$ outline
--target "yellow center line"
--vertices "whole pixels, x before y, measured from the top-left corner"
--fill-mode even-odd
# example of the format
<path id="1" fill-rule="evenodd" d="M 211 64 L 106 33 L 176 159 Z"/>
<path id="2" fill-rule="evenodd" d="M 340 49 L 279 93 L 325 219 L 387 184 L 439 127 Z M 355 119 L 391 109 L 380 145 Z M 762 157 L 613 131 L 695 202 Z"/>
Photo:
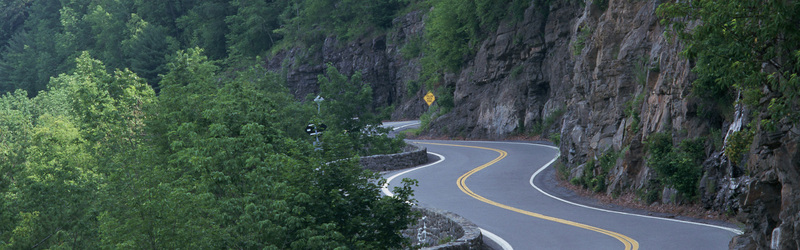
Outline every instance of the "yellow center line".
<path id="1" fill-rule="evenodd" d="M 601 233 L 612 237 L 618 240 L 624 244 L 626 250 L 636 250 L 640 247 L 637 241 L 625 235 L 619 233 L 604 229 L 555 217 L 548 216 L 513 207 L 490 200 L 471 191 L 466 184 L 466 179 L 473 174 L 494 164 L 506 157 L 509 154 L 505 151 L 497 149 L 484 147 L 463 145 L 438 143 L 416 142 L 420 144 L 460 147 L 480 149 L 494 151 L 500 154 L 499 156 L 491 161 L 486 163 L 471 170 L 459 177 L 457 181 L 457 185 L 461 191 L 474 198 L 485 203 L 526 215 L 546 220 L 581 228 Z"/>

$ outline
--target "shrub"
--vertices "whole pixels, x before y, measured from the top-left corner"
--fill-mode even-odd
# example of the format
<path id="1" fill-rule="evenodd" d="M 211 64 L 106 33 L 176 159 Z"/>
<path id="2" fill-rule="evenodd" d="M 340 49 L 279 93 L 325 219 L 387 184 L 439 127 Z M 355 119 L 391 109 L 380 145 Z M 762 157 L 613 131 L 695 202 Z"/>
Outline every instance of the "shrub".
<path id="1" fill-rule="evenodd" d="M 541 123 L 537 123 L 532 125 L 531 130 L 531 134 L 536 135 L 542 135 L 549 128 L 558 120 L 560 119 L 562 115 L 566 112 L 563 108 L 559 108 L 559 109 L 554 110 L 551 114 L 544 118 Z"/>
<path id="2" fill-rule="evenodd" d="M 577 36 L 576 41 L 575 40 L 572 47 L 573 49 L 573 54 L 576 56 L 581 54 L 583 49 L 584 48 L 586 44 L 586 40 L 588 39 L 591 34 L 592 30 L 591 29 L 587 27 L 583 27 L 580 32 Z"/>
<path id="3" fill-rule="evenodd" d="M 700 164 L 705 156 L 704 147 L 705 140 L 702 138 L 682 140 L 677 148 L 673 147 L 672 140 L 672 135 L 668 133 L 656 133 L 649 136 L 646 142 L 647 149 L 650 155 L 647 160 L 647 165 L 652 168 L 656 172 L 658 180 L 665 184 L 674 186 L 677 191 L 686 197 L 692 199 L 697 195 L 698 183 L 702 173 L 702 169 Z"/>
<path id="4" fill-rule="evenodd" d="M 559 146 L 561 141 L 561 137 L 560 133 L 559 133 L 555 132 L 557 133 L 551 133 L 549 137 L 552 142 L 557 146 Z"/>
<path id="5" fill-rule="evenodd" d="M 423 48 L 423 38 L 420 36 L 417 36 L 410 38 L 406 44 L 400 49 L 400 52 L 403 58 L 407 60 L 415 58 L 421 55 Z"/>
<path id="6" fill-rule="evenodd" d="M 624 110 L 625 115 L 631 119 L 631 130 L 634 134 L 639 132 L 639 128 L 640 118 L 639 111 L 644 100 L 644 94 L 642 93 L 637 95 L 632 99 L 627 101 L 624 105 L 625 109 Z"/>
<path id="7" fill-rule="evenodd" d="M 750 130 L 743 130 L 732 133 L 727 142 L 727 146 L 725 148 L 725 153 L 730 161 L 734 164 L 738 165 L 742 159 L 744 155 L 749 149 L 751 143 L 753 142 L 754 132 Z"/>
<path id="8" fill-rule="evenodd" d="M 608 7 L 608 0 L 593 0 L 593 4 L 599 8 L 597 9 L 601 9 L 599 10 L 605 11 Z"/>
<path id="9" fill-rule="evenodd" d="M 511 75 L 513 79 L 517 79 L 520 75 L 522 72 L 524 68 L 524 66 L 520 64 L 521 65 L 518 65 L 513 68 L 512 67 Z"/>
<path id="10" fill-rule="evenodd" d="M 566 180 L 568 180 L 570 174 L 569 170 L 566 166 L 566 165 L 559 161 L 557 161 L 555 167 L 558 174 L 559 179 Z"/>
<path id="11" fill-rule="evenodd" d="M 616 159 L 622 154 L 611 149 L 600 156 L 597 160 L 591 158 L 584 166 L 582 178 L 573 178 L 571 181 L 572 184 L 578 186 L 597 192 L 601 192 L 606 190 L 606 179 L 610 171 L 616 163 Z M 598 174 L 594 175 L 596 171 Z"/>

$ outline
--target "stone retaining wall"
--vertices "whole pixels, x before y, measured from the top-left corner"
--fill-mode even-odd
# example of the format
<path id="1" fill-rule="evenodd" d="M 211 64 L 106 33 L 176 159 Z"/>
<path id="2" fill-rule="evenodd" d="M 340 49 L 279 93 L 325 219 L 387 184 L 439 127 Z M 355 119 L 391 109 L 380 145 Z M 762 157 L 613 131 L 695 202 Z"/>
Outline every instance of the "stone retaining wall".
<path id="1" fill-rule="evenodd" d="M 424 207 L 414 207 L 413 209 L 421 213 L 421 215 L 416 224 L 403 231 L 403 235 L 411 240 L 411 246 L 420 246 L 424 249 L 449 250 L 472 250 L 481 249 L 483 245 L 482 236 L 479 228 L 472 222 L 454 213 L 440 209 Z"/>
<path id="2" fill-rule="evenodd" d="M 366 169 L 378 172 L 383 171 L 388 171 L 402 169 L 416 166 L 424 164 L 428 162 L 427 149 L 424 147 L 414 144 L 409 144 L 404 148 L 404 152 L 395 154 L 383 155 L 377 155 L 362 157 L 360 159 L 361 165 Z"/>
<path id="3" fill-rule="evenodd" d="M 423 207 L 414 207 L 421 215 L 416 224 L 403 231 L 403 235 L 411 240 L 412 246 L 419 246 L 423 249 L 450 250 L 474 250 L 481 249 L 483 245 L 482 236 L 479 228 L 472 222 L 454 213 L 440 209 Z M 396 170 L 418 166 L 428 162 L 427 148 L 414 144 L 408 144 L 402 153 L 361 157 L 360 162 L 363 167 L 376 172 Z"/>

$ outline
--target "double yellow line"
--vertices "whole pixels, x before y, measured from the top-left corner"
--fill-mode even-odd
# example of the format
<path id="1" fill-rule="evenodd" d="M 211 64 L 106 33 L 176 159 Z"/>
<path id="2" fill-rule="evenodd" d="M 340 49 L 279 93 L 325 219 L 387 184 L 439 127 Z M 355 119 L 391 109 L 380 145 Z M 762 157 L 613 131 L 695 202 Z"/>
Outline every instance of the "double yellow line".
<path id="1" fill-rule="evenodd" d="M 515 212 L 542 219 L 581 228 L 601 233 L 612 237 L 618 240 L 624 244 L 626 250 L 636 250 L 640 247 L 637 241 L 629 237 L 619 233 L 604 229 L 584 224 L 528 211 L 513 207 L 490 200 L 471 191 L 466 184 L 466 179 L 473 174 L 486 168 L 496 163 L 506 157 L 509 154 L 505 151 L 497 149 L 484 147 L 452 144 L 430 143 L 417 142 L 423 144 L 459 147 L 480 149 L 494 151 L 500 154 L 498 157 L 490 161 L 469 171 L 458 178 L 457 183 L 460 190 L 470 196 L 482 202 Z"/>

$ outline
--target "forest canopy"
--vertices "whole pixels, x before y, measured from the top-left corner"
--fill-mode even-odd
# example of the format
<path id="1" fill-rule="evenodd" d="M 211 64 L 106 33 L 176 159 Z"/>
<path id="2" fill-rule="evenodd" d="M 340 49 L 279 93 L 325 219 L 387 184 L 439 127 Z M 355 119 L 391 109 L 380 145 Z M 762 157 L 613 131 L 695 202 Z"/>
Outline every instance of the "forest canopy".
<path id="1" fill-rule="evenodd" d="M 311 47 L 321 44 L 326 36 L 335 35 L 345 40 L 363 34 L 369 30 L 378 31 L 389 28 L 396 13 L 408 5 L 406 0 L 353 0 L 339 1 L 305 0 L 301 1 L 289 0 L 262 1 L 252 0 L 203 0 L 199 1 L 177 0 L 152 1 L 138 0 L 9 0 L 0 2 L 0 71 L 0 94 L 23 88 L 31 97 L 46 88 L 50 78 L 70 71 L 74 66 L 74 60 L 81 51 L 87 51 L 111 69 L 129 69 L 158 90 L 160 75 L 167 73 L 167 59 L 177 51 L 197 47 L 203 48 L 209 58 L 230 66 L 239 61 L 266 55 L 272 48 L 302 45 Z"/>
<path id="2" fill-rule="evenodd" d="M 321 83 L 324 90 L 348 84 L 362 90 L 327 93 L 332 101 L 344 95 L 356 101 L 343 113 L 337 110 L 335 102 L 323 103 L 325 114 L 317 114 L 314 104 L 297 102 L 288 93 L 280 76 L 255 66 L 233 72 L 224 72 L 199 49 L 179 50 L 169 59 L 159 95 L 141 78 L 129 70 L 108 72 L 104 63 L 83 52 L 76 58 L 74 72 L 52 78 L 46 90 L 31 99 L 23 89 L 0 96 L 0 249 L 43 248 L 253 248 L 283 249 L 382 248 L 400 246 L 404 240 L 399 233 L 412 219 L 409 202 L 414 181 L 408 180 L 395 190 L 396 197 L 382 196 L 379 191 L 383 181 L 379 175 L 361 168 L 356 158 L 360 155 L 395 152 L 403 145 L 402 139 L 388 138 L 384 133 L 370 134 L 353 131 L 351 126 L 374 127 L 380 123 L 379 117 L 369 114 L 370 88 L 356 77 L 343 76 L 331 67 Z M 316 150 L 303 130 L 308 120 L 320 120 L 332 124 L 323 138 L 322 150 Z M 358 125 L 348 124 L 354 114 L 363 118 Z"/>

